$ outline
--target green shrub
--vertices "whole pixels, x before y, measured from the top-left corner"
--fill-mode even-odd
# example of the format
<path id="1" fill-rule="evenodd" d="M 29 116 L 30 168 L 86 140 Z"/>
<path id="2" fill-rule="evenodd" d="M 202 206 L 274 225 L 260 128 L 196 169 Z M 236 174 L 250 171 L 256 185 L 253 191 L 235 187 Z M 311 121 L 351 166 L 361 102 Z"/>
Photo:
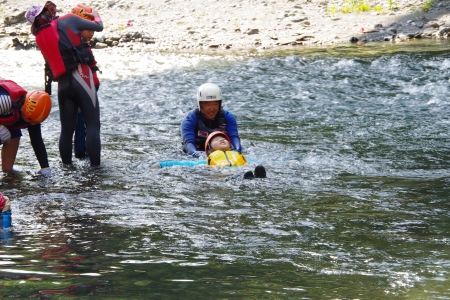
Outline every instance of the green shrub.
<path id="1" fill-rule="evenodd" d="M 370 5 L 365 2 L 362 0 L 344 0 L 342 10 L 341 8 L 341 12 L 345 13 L 358 12 L 363 12 L 370 11 L 371 9 Z"/>
<path id="2" fill-rule="evenodd" d="M 422 6 L 422 9 L 424 12 L 428 12 L 433 6 L 436 0 L 425 0 Z"/>
<path id="3" fill-rule="evenodd" d="M 335 13 L 336 15 L 336 10 L 334 6 L 331 6 L 328 10 L 329 15 L 332 17 L 334 17 Z"/>
<path id="4" fill-rule="evenodd" d="M 394 0 L 388 0 L 389 9 L 392 10 L 398 7 L 397 3 L 394 2 Z"/>

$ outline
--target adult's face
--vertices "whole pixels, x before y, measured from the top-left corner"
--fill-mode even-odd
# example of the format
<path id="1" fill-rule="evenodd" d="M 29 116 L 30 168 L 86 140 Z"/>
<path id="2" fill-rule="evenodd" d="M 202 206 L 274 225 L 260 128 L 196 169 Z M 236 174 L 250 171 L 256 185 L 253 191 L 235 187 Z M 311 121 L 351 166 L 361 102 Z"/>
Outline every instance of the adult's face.
<path id="1" fill-rule="evenodd" d="M 202 114 L 208 119 L 210 120 L 214 119 L 219 111 L 220 107 L 220 101 L 210 101 L 206 102 L 200 102 L 200 106 Z"/>

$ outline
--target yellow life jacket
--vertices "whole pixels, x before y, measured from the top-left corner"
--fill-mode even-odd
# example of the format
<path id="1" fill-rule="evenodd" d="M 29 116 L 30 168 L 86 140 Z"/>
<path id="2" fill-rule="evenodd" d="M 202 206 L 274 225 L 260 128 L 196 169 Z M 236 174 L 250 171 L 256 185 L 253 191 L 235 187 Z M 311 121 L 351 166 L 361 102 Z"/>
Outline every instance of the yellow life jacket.
<path id="1" fill-rule="evenodd" d="M 207 160 L 207 164 L 211 166 L 239 166 L 246 165 L 247 163 L 245 156 L 236 151 L 228 151 L 216 150 L 208 156 Z"/>

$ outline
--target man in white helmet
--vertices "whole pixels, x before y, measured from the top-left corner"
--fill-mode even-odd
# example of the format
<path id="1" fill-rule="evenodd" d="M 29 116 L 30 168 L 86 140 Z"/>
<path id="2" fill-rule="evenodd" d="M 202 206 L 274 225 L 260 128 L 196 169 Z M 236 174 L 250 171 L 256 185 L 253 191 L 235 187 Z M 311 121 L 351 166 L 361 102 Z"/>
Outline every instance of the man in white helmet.
<path id="1" fill-rule="evenodd" d="M 198 88 L 197 95 L 198 108 L 191 110 L 182 121 L 181 126 L 181 133 L 183 141 L 183 151 L 194 157 L 199 157 L 203 155 L 205 150 L 204 145 L 209 134 L 215 131 L 221 131 L 226 133 L 230 139 L 231 143 L 232 149 L 240 153 L 242 152 L 236 119 L 233 114 L 226 110 L 222 109 L 222 94 L 219 86 L 212 83 L 205 83 Z"/>

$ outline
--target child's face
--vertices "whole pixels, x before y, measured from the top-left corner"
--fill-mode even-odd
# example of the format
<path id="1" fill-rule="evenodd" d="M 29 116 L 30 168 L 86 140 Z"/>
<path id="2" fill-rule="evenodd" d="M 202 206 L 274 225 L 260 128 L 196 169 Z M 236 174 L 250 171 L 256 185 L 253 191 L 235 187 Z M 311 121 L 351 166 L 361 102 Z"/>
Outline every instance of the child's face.
<path id="1" fill-rule="evenodd" d="M 230 150 L 230 144 L 227 139 L 223 136 L 218 135 L 218 136 L 213 137 L 211 141 L 210 140 L 210 145 L 213 150 L 221 150 L 225 151 Z"/>
<path id="2" fill-rule="evenodd" d="M 91 40 L 94 34 L 94 31 L 88 30 L 82 30 L 81 33 L 81 37 L 87 42 Z"/>

